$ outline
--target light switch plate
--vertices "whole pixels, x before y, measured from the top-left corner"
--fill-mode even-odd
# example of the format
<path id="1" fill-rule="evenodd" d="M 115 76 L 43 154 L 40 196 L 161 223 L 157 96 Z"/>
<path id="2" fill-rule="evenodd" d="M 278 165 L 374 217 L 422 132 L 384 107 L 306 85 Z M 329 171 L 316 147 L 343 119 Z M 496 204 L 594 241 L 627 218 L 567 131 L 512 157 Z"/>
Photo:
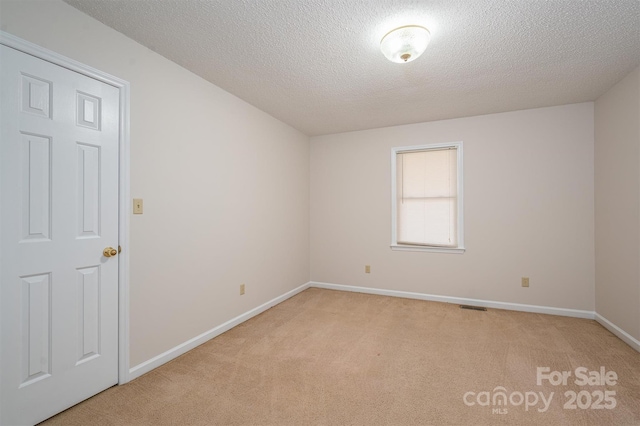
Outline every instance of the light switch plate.
<path id="1" fill-rule="evenodd" d="M 133 214 L 143 214 L 143 199 L 139 198 L 134 198 L 133 201 Z"/>

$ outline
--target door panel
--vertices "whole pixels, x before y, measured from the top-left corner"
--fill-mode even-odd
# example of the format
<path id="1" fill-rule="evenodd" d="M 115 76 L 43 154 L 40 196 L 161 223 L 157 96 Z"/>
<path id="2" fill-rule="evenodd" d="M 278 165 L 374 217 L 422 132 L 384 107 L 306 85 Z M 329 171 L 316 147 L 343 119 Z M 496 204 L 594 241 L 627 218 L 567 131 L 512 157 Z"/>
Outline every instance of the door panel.
<path id="1" fill-rule="evenodd" d="M 117 383 L 118 360 L 118 257 L 103 257 L 103 249 L 108 246 L 118 247 L 118 168 L 119 90 L 111 86 L 5 46 L 0 46 L 1 91 L 0 96 L 0 259 L 1 391 L 0 424 L 35 424 Z"/>

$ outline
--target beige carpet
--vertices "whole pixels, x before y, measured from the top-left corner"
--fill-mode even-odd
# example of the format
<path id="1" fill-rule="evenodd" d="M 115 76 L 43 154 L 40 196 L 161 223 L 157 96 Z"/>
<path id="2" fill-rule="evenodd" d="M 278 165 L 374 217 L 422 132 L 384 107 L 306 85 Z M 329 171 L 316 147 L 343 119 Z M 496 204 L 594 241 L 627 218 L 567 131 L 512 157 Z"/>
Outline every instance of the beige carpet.
<path id="1" fill-rule="evenodd" d="M 594 321 L 500 310 L 482 312 L 463 310 L 456 305 L 317 289 L 309 289 L 167 364 L 126 385 L 114 387 L 46 421 L 46 425 L 495 425 L 640 425 L 640 355 Z M 577 367 L 599 370 L 601 366 L 619 376 L 616 385 L 575 385 Z M 548 367 L 552 370 L 573 372 L 566 385 L 536 384 L 536 367 Z M 492 405 L 493 390 L 501 385 L 511 399 L 506 405 Z M 567 391 L 580 395 L 574 409 L 562 408 L 570 400 Z M 614 391 L 616 395 L 601 401 L 604 391 Z M 540 394 L 548 401 L 553 392 L 546 412 Z M 529 398 L 530 406 L 519 404 L 522 398 Z M 476 405 L 466 405 L 462 398 L 468 391 L 467 401 Z M 534 407 L 534 391 L 540 401 Z M 594 407 L 611 405 L 617 405 L 612 409 Z"/>

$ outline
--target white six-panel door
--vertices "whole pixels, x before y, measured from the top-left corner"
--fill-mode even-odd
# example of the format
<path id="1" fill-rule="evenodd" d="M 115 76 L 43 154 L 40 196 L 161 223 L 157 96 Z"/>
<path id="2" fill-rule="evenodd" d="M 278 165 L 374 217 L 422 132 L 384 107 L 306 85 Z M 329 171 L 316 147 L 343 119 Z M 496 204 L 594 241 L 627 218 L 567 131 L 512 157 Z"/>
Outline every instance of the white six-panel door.
<path id="1" fill-rule="evenodd" d="M 119 91 L 114 87 L 5 46 L 0 46 L 1 91 L 0 96 L 0 300 L 1 348 L 0 424 L 35 424 L 117 383 L 118 379 L 118 256 L 105 257 L 103 251 L 107 246 L 118 248 L 118 167 Z"/>

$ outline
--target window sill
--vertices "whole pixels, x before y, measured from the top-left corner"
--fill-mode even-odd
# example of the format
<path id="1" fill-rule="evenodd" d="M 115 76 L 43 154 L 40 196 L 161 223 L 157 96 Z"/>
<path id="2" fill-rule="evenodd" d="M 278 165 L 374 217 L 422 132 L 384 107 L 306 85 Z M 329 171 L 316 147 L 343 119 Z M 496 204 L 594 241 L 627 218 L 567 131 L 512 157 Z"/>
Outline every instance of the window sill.
<path id="1" fill-rule="evenodd" d="M 396 245 L 391 245 L 391 249 L 395 251 L 411 251 L 432 252 L 439 253 L 462 254 L 466 251 L 464 247 L 449 248 L 441 247 L 427 247 L 423 246 L 401 245 Z"/>

